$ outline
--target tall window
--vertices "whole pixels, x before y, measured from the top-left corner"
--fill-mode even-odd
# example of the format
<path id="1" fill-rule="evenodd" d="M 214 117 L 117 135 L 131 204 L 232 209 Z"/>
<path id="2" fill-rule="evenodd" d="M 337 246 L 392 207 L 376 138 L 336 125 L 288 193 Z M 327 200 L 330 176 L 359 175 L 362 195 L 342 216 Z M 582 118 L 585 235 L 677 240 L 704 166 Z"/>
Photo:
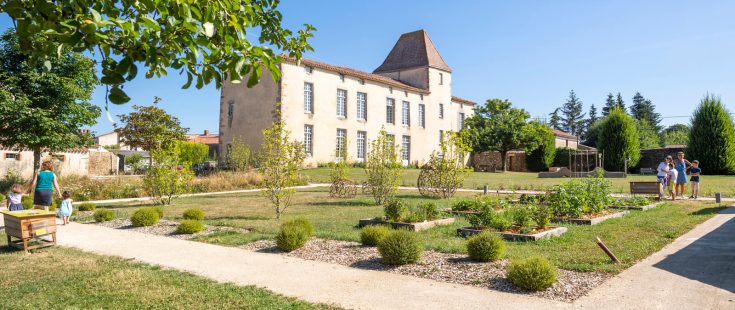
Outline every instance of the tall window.
<path id="1" fill-rule="evenodd" d="M 421 128 L 425 128 L 425 105 L 423 104 L 419 104 L 418 108 L 419 126 Z"/>
<path id="2" fill-rule="evenodd" d="M 313 113 L 314 111 L 313 96 L 313 84 L 311 83 L 304 83 L 304 112 L 307 113 Z"/>
<path id="3" fill-rule="evenodd" d="M 458 119 L 458 130 L 462 130 L 464 127 L 465 114 L 463 112 L 459 112 Z"/>
<path id="4" fill-rule="evenodd" d="M 346 133 L 346 129 L 339 129 L 338 127 L 337 131 L 336 140 L 336 150 L 335 154 L 337 158 L 337 162 L 344 158 L 346 157 L 345 151 Z"/>
<path id="5" fill-rule="evenodd" d="M 402 106 L 402 125 L 410 126 L 410 103 L 406 101 L 403 101 Z"/>
<path id="6" fill-rule="evenodd" d="M 337 92 L 337 116 L 342 117 L 347 117 L 346 110 L 347 112 L 347 91 L 345 90 L 338 89 Z"/>
<path id="7" fill-rule="evenodd" d="M 395 100 L 391 98 L 387 98 L 386 111 L 386 122 L 389 124 L 395 124 Z"/>
<path id="8" fill-rule="evenodd" d="M 311 125 L 305 125 L 304 128 L 304 145 L 305 153 L 307 157 L 313 157 L 313 126 Z"/>
<path id="9" fill-rule="evenodd" d="M 442 119 L 444 118 L 444 106 L 441 102 L 439 105 L 439 118 Z"/>
<path id="10" fill-rule="evenodd" d="M 359 160 L 363 160 L 365 159 L 366 151 L 366 132 L 364 131 L 358 131 L 357 133 L 357 137 L 356 141 L 357 145 L 357 159 Z"/>
<path id="11" fill-rule="evenodd" d="M 356 97 L 357 101 L 357 119 L 360 120 L 366 120 L 367 118 L 367 97 L 366 93 L 364 93 L 358 92 Z"/>
<path id="12" fill-rule="evenodd" d="M 230 100 L 228 103 L 228 128 L 232 126 L 232 124 L 234 113 L 234 101 Z"/>
<path id="13" fill-rule="evenodd" d="M 404 136 L 406 135 L 402 136 L 402 157 L 403 161 L 408 162 L 410 159 L 410 149 L 411 145 L 410 136 Z"/>
<path id="14" fill-rule="evenodd" d="M 443 85 L 443 74 L 441 73 L 439 73 L 439 85 Z"/>

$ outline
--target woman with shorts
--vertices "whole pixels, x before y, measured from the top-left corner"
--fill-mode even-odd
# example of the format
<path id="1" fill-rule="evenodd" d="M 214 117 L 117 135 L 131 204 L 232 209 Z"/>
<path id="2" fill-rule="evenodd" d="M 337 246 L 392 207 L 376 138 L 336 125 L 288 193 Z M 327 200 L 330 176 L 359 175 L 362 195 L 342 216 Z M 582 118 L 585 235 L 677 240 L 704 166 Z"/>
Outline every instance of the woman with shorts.
<path id="1" fill-rule="evenodd" d="M 56 177 L 53 171 L 53 165 L 49 160 L 42 163 L 41 169 L 35 176 L 31 185 L 31 188 L 34 192 L 34 208 L 42 208 L 46 211 L 48 211 L 53 202 L 53 190 L 55 189 L 60 198 L 61 196 L 61 191 Z"/>

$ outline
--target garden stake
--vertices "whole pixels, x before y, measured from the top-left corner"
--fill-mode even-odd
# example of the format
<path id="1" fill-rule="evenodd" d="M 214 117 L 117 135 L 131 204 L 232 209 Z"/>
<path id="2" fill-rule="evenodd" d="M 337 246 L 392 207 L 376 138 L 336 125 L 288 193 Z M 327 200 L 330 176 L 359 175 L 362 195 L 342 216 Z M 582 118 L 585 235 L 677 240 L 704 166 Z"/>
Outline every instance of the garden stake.
<path id="1" fill-rule="evenodd" d="M 596 237 L 598 246 L 616 263 L 620 263 L 619 259 L 614 255 L 602 241 L 599 237 Z"/>

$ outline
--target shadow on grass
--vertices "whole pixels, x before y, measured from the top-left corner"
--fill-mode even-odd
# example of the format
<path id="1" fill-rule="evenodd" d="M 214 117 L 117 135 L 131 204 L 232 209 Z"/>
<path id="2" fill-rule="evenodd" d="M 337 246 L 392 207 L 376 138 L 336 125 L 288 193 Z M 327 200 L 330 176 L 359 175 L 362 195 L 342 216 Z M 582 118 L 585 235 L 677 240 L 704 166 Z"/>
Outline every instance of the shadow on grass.
<path id="1" fill-rule="evenodd" d="M 732 208 L 732 210 L 727 210 L 731 208 L 723 207 L 708 207 L 710 208 L 705 208 L 689 213 L 689 215 L 706 215 L 722 213 L 725 214 L 730 214 L 735 213 L 735 208 Z"/>
<path id="2" fill-rule="evenodd" d="M 361 201 L 341 200 L 343 201 L 321 202 L 310 202 L 305 204 L 305 205 L 314 206 L 350 206 L 348 207 L 357 206 L 363 206 L 367 207 L 372 206 L 377 206 L 372 202 L 365 201 Z"/>
<path id="3" fill-rule="evenodd" d="M 272 220 L 275 218 L 259 215 L 240 215 L 238 216 L 235 215 L 231 216 L 219 216 L 211 217 L 208 216 L 204 219 L 210 221 L 223 220 Z M 221 226 L 228 226 L 226 225 L 218 225 Z"/>

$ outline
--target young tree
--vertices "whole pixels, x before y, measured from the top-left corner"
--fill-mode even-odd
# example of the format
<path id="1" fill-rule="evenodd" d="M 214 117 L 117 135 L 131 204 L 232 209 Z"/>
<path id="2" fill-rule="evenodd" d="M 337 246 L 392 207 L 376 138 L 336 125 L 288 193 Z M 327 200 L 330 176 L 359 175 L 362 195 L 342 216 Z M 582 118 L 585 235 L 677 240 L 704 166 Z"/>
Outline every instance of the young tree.
<path id="1" fill-rule="evenodd" d="M 0 36 L 0 129 L 0 145 L 22 149 L 31 149 L 34 154 L 34 169 L 39 169 L 42 150 L 57 151 L 89 145 L 93 143 L 91 135 L 80 130 L 82 127 L 95 125 L 101 109 L 91 103 L 91 95 L 97 82 L 94 76 L 94 65 L 92 61 L 77 53 L 69 53 L 62 47 L 60 57 L 49 58 L 51 71 L 41 64 L 37 65 L 32 64 L 19 47 L 18 39 L 9 31 Z"/>
<path id="2" fill-rule="evenodd" d="M 689 136 L 690 130 L 689 126 L 682 124 L 675 124 L 663 130 L 662 135 L 662 141 L 663 145 L 688 145 L 689 141 Z"/>
<path id="3" fill-rule="evenodd" d="M 376 140 L 371 141 L 365 164 L 365 172 L 367 176 L 367 185 L 377 205 L 386 203 L 393 200 L 400 184 L 403 169 L 401 164 L 400 153 L 394 141 L 387 133 L 383 127 Z"/>
<path id="4" fill-rule="evenodd" d="M 136 111 L 126 115 L 118 115 L 125 126 L 115 129 L 124 143 L 132 148 L 139 147 L 147 151 L 151 151 L 160 148 L 166 148 L 171 147 L 178 141 L 185 140 L 188 129 L 181 127 L 178 118 L 169 114 L 164 110 L 156 106 L 132 106 Z"/>
<path id="5" fill-rule="evenodd" d="M 282 14 L 278 9 L 279 1 L 255 0 L 225 0 L 172 2 L 166 1 L 110 1 L 88 0 L 43 2 L 19 0 L 0 1 L 0 12 L 9 14 L 13 22 L 15 33 L 19 36 L 21 52 L 31 55 L 32 62 L 44 63 L 51 68 L 60 44 L 77 52 L 87 51 L 99 58 L 102 68 L 102 83 L 111 87 L 108 98 L 112 103 L 121 104 L 130 100 L 120 85 L 137 77 L 139 64 L 146 69 L 145 78 L 167 74 L 169 68 L 186 74 L 188 79 L 183 88 L 188 88 L 195 78 L 197 89 L 214 81 L 219 89 L 224 80 L 238 80 L 249 75 L 248 86 L 256 85 L 264 69 L 269 70 L 276 81 L 280 78 L 278 50 L 299 60 L 304 51 L 313 51 L 307 42 L 315 28 L 307 24 L 296 33 L 282 27 Z"/>
<path id="6" fill-rule="evenodd" d="M 620 92 L 618 92 L 615 102 L 615 106 L 623 110 L 623 112 L 627 113 L 626 107 L 623 99 Z"/>
<path id="7" fill-rule="evenodd" d="M 124 157 L 124 164 L 130 166 L 133 171 L 133 175 L 141 172 L 144 168 L 143 156 L 139 154 L 132 154 Z"/>
<path id="8" fill-rule="evenodd" d="M 179 155 L 179 163 L 184 165 L 187 168 L 192 168 L 194 165 L 208 161 L 209 153 L 209 147 L 205 144 L 201 143 L 180 141 L 177 144 Z"/>
<path id="9" fill-rule="evenodd" d="M 235 171 L 247 171 L 250 167 L 251 152 L 248 144 L 244 142 L 244 140 L 238 137 L 234 137 L 232 141 L 228 146 L 226 161 L 229 168 Z"/>
<path id="10" fill-rule="evenodd" d="M 604 169 L 612 171 L 623 171 L 626 157 L 630 157 L 629 167 L 635 166 L 638 162 L 640 158 L 640 147 L 638 134 L 636 128 L 635 121 L 621 108 L 615 107 L 610 112 L 608 116 L 602 119 L 599 124 L 598 133 L 597 148 L 604 153 Z"/>
<path id="11" fill-rule="evenodd" d="M 470 147 L 467 141 L 466 132 L 457 133 L 449 131 L 440 142 L 439 151 L 432 152 L 429 161 L 422 168 L 417 181 L 417 185 L 422 196 L 448 198 L 453 196 L 455 192 L 462 184 L 465 178 L 470 174 L 471 170 L 466 164 L 465 160 L 470 150 Z M 541 125 L 549 131 L 548 127 Z"/>
<path id="12" fill-rule="evenodd" d="M 656 132 L 660 132 L 661 130 L 660 121 L 661 123 L 661 115 L 655 112 L 655 107 L 651 101 L 643 97 L 640 92 L 636 92 L 635 96 L 633 98 L 633 103 L 630 108 L 631 114 L 635 119 L 640 120 L 645 120 L 655 128 Z"/>
<path id="13" fill-rule="evenodd" d="M 691 119 L 691 130 L 689 136 L 689 143 L 687 149 L 687 157 L 699 160 L 708 174 L 728 174 L 735 173 L 735 130 L 733 127 L 733 120 L 729 112 L 721 102 L 720 98 L 708 94 L 701 100 L 700 104 L 695 111 Z"/>
<path id="14" fill-rule="evenodd" d="M 272 126 L 263 130 L 263 140 L 260 152 L 258 156 L 259 169 L 264 178 L 263 184 L 264 188 L 262 192 L 271 202 L 276 212 L 276 218 L 280 219 L 284 211 L 290 206 L 292 197 L 295 192 L 294 186 L 298 185 L 301 179 L 300 169 L 302 167 L 305 156 L 303 145 L 301 142 L 290 140 L 290 132 L 285 129 L 285 125 L 279 114 Z M 279 105 L 276 109 L 280 109 Z"/>
<path id="15" fill-rule="evenodd" d="M 347 173 L 349 166 L 349 158 L 347 153 L 348 145 L 347 138 L 343 137 L 338 143 L 338 147 L 335 151 L 335 162 L 331 169 L 330 176 L 331 185 L 330 188 L 330 197 L 351 198 L 355 196 L 357 188 L 354 183 L 348 178 Z"/>
<path id="16" fill-rule="evenodd" d="M 584 116 L 582 104 L 582 101 L 578 98 L 572 89 L 569 94 L 569 97 L 565 103 L 562 108 L 562 129 L 567 132 L 573 135 L 581 135 L 583 130 L 584 124 Z"/>
<path id="17" fill-rule="evenodd" d="M 151 165 L 149 166 L 143 179 L 144 183 L 144 187 L 148 194 L 153 197 L 155 202 L 163 205 L 170 204 L 174 198 L 183 193 L 186 193 L 189 189 L 188 183 L 193 177 L 193 172 L 178 165 L 180 161 L 179 153 L 176 147 L 169 147 L 156 149 L 150 152 L 152 160 Z"/>
<path id="18" fill-rule="evenodd" d="M 474 151 L 478 152 L 483 151 L 496 151 L 501 152 L 503 171 L 507 171 L 507 152 L 511 150 L 528 148 L 533 145 L 538 145 L 539 141 L 539 137 L 530 136 L 526 128 L 529 115 L 524 109 L 514 108 L 509 100 L 491 99 L 486 101 L 484 105 L 478 106 L 474 109 L 476 114 L 466 120 L 467 128 L 471 138 Z"/>
<path id="19" fill-rule="evenodd" d="M 646 120 L 635 120 L 636 125 L 636 129 L 639 139 L 639 145 L 641 149 L 647 149 L 656 148 L 660 147 L 661 140 L 654 126 Z"/>
<path id="20" fill-rule="evenodd" d="M 605 103 L 605 104 L 602 109 L 602 115 L 603 117 L 608 115 L 611 109 L 612 109 L 617 106 L 615 99 L 612 93 L 608 93 Z"/>
<path id="21" fill-rule="evenodd" d="M 554 129 L 560 129 L 562 126 L 561 122 L 561 118 L 559 115 L 561 108 L 557 108 L 553 111 L 555 112 L 550 113 L 549 126 L 550 127 Z"/>
<path id="22" fill-rule="evenodd" d="M 540 123 L 532 122 L 527 126 L 531 127 L 528 132 L 536 132 L 532 135 L 539 137 L 540 143 L 536 148 L 527 151 L 526 162 L 528 169 L 532 171 L 546 171 L 553 163 L 556 153 L 555 137 L 550 128 Z"/>

